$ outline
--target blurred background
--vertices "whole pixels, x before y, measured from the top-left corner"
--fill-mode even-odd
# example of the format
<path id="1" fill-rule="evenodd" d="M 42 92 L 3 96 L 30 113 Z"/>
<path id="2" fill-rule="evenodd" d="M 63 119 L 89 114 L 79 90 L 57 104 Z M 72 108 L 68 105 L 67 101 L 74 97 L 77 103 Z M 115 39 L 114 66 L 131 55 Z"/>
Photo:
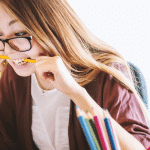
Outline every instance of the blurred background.
<path id="1" fill-rule="evenodd" d="M 143 75 L 146 83 L 148 96 L 148 100 L 150 101 L 150 72 L 149 68 L 150 62 L 150 56 L 149 58 L 150 52 L 150 0 L 125 0 L 127 1 L 119 0 L 68 0 L 68 2 L 72 7 L 84 23 L 90 30 L 93 34 L 119 51 L 126 60 L 139 68 Z M 150 102 L 148 102 L 149 107 L 150 109 Z"/>

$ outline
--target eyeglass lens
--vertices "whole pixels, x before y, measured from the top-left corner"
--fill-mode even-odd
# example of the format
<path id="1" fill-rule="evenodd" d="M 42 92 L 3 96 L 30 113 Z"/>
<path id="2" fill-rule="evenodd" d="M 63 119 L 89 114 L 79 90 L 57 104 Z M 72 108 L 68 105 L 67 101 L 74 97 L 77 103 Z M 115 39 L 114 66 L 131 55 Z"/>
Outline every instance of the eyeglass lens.
<path id="1" fill-rule="evenodd" d="M 4 49 L 4 45 L 2 41 L 0 41 L 0 50 L 3 51 Z"/>
<path id="2" fill-rule="evenodd" d="M 18 51 L 24 51 L 29 50 L 31 45 L 30 44 L 30 43 L 27 39 L 23 38 L 13 38 L 15 39 L 10 39 L 8 42 L 11 48 L 12 48 Z M 4 50 L 4 49 L 5 48 L 3 43 L 1 40 L 0 42 L 0 49 L 1 51 Z"/>

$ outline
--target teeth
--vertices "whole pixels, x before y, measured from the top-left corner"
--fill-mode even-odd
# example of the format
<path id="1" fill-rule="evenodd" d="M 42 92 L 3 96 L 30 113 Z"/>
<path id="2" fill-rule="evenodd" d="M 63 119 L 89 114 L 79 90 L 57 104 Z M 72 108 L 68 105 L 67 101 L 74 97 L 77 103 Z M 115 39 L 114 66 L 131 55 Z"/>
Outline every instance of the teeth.
<path id="1" fill-rule="evenodd" d="M 26 59 L 24 58 L 21 59 L 18 59 L 12 60 L 16 65 L 20 66 L 28 62 L 23 61 Z"/>

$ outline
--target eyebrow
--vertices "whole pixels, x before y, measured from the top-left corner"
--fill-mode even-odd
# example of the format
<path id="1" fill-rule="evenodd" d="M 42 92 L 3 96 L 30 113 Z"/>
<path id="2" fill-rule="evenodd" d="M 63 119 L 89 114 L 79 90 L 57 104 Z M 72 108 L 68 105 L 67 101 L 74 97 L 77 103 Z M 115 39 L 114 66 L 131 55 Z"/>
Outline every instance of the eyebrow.
<path id="1" fill-rule="evenodd" d="M 8 25 L 10 26 L 16 23 L 17 21 L 17 19 L 10 21 Z M 0 31 L 0 36 L 2 36 L 3 35 Z"/>
<path id="2" fill-rule="evenodd" d="M 15 20 L 10 21 L 8 25 L 10 26 L 16 23 L 17 22 L 16 18 Z"/>

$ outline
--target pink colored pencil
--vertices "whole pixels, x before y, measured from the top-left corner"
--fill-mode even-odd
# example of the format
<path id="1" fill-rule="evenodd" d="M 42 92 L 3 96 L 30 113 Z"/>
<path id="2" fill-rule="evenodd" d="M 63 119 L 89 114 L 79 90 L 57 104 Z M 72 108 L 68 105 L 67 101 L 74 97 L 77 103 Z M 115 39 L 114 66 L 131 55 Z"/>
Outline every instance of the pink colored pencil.
<path id="1" fill-rule="evenodd" d="M 101 145 L 103 149 L 104 150 L 109 150 L 109 145 L 108 147 L 107 141 L 105 137 L 105 134 L 104 134 L 102 126 L 99 119 L 98 120 L 98 116 L 94 116 L 94 120 L 97 130 L 99 136 L 100 142 L 101 140 Z"/>

